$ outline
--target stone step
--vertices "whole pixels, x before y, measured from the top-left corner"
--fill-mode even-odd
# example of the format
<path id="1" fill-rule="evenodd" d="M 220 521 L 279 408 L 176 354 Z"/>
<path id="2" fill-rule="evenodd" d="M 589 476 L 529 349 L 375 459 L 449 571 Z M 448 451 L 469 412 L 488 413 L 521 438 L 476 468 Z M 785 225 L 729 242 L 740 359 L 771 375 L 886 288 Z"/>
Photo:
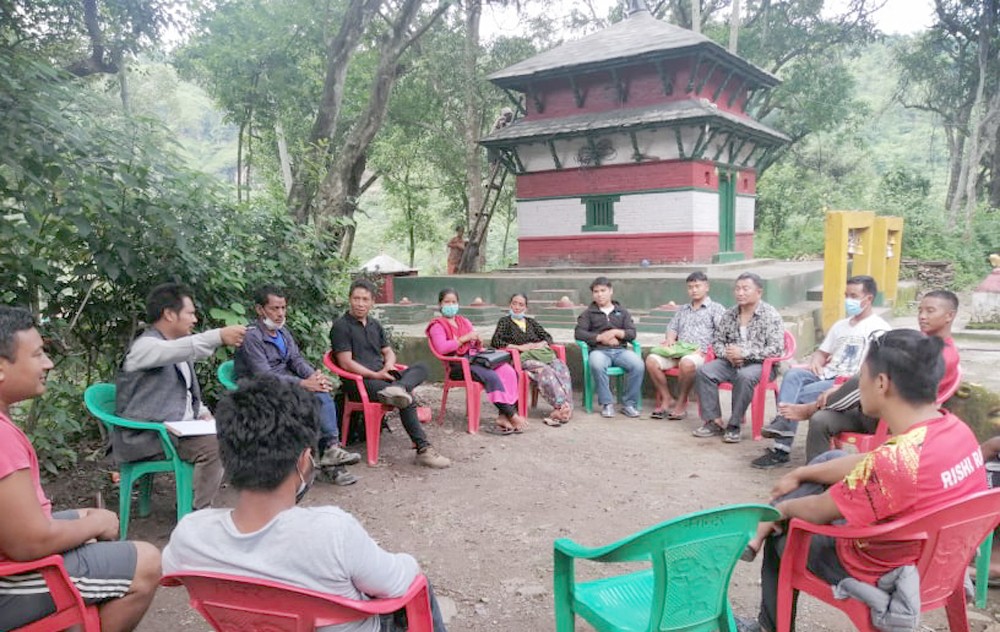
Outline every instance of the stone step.
<path id="1" fill-rule="evenodd" d="M 561 289 L 542 289 L 532 290 L 528 292 L 529 304 L 533 306 L 552 305 L 564 297 L 568 297 L 572 304 L 576 305 L 580 303 L 579 294 L 578 290 L 570 288 L 563 288 Z"/>
<path id="2" fill-rule="evenodd" d="M 415 324 L 428 322 L 435 316 L 436 306 L 416 303 L 408 304 L 380 304 L 376 305 L 377 315 L 379 319 L 391 324 Z"/>
<path id="3" fill-rule="evenodd" d="M 823 285 L 821 284 L 812 287 L 807 290 L 806 295 L 806 301 L 817 301 L 822 302 L 823 298 Z"/>

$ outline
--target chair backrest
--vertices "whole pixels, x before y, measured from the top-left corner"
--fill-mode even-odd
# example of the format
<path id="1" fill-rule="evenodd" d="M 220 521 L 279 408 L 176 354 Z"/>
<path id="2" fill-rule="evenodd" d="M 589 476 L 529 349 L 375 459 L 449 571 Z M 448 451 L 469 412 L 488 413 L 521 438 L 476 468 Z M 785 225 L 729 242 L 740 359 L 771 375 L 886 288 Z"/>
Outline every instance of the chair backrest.
<path id="1" fill-rule="evenodd" d="M 426 578 L 419 574 L 404 596 L 394 599 L 358 601 L 262 579 L 217 573 L 189 571 L 165 575 L 160 582 L 165 586 L 183 586 L 187 589 L 191 604 L 218 632 L 243 632 L 249 630 L 266 630 L 270 632 L 313 632 L 317 627 L 362 620 L 381 613 L 390 613 L 404 607 L 414 599 L 427 600 Z M 425 617 L 408 617 L 409 629 L 414 632 L 432 632 L 428 601 Z"/>
<path id="2" fill-rule="evenodd" d="M 228 390 L 233 391 L 238 389 L 235 372 L 235 364 L 232 359 L 221 364 L 217 370 L 217 378 L 222 385 Z"/>
<path id="3" fill-rule="evenodd" d="M 84 393 L 84 403 L 90 413 L 104 423 L 109 433 L 116 427 L 155 431 L 159 433 L 164 452 L 168 459 L 176 459 L 176 449 L 168 437 L 165 428 L 162 423 L 126 419 L 115 414 L 116 408 L 116 385 L 108 383 L 98 383 L 88 387 Z"/>
<path id="4" fill-rule="evenodd" d="M 797 349 L 797 345 L 796 340 L 793 334 L 786 329 L 784 332 L 784 353 L 775 360 L 780 361 L 786 361 L 794 357 Z"/>
<path id="5" fill-rule="evenodd" d="M 0 577 L 8 577 L 30 573 L 40 573 L 53 600 L 55 611 L 49 615 L 16 630 L 38 631 L 64 629 L 82 624 L 84 632 L 100 632 L 100 625 L 95 608 L 86 606 L 80 594 L 66 572 L 61 555 L 52 555 L 41 559 L 25 562 L 0 561 Z"/>
<path id="6" fill-rule="evenodd" d="M 863 537 L 869 542 L 880 541 L 894 542 L 916 540 L 925 542 L 916 565 L 921 579 L 921 609 L 928 610 L 943 605 L 956 588 L 961 589 L 966 569 L 986 535 L 1000 524 L 1000 489 L 977 493 L 916 515 L 876 527 L 885 527 L 879 535 Z"/>
<path id="7" fill-rule="evenodd" d="M 608 562 L 651 561 L 653 570 L 654 584 L 650 618 L 654 630 L 686 629 L 700 622 L 716 621 L 728 606 L 728 588 L 734 567 L 760 522 L 777 520 L 780 516 L 775 509 L 765 505 L 746 504 L 721 507 L 685 515 L 646 529 L 607 547 L 602 554 L 591 559 Z"/>

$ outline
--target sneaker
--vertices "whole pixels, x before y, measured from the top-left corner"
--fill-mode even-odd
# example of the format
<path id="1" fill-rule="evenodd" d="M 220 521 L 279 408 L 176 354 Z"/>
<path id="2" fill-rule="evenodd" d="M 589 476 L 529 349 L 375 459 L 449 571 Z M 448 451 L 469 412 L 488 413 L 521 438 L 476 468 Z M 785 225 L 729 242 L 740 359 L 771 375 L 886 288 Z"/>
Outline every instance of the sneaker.
<path id="1" fill-rule="evenodd" d="M 738 427 L 734 428 L 727 428 L 723 437 L 723 441 L 726 443 L 740 443 L 742 438 L 741 428 Z"/>
<path id="2" fill-rule="evenodd" d="M 383 403 L 401 409 L 408 407 L 413 403 L 413 396 L 402 387 L 398 386 L 388 386 L 377 393 L 378 400 Z"/>
<path id="3" fill-rule="evenodd" d="M 605 418 L 613 418 L 615 415 L 615 409 L 613 404 L 607 404 L 602 406 L 601 416 Z"/>
<path id="4" fill-rule="evenodd" d="M 361 459 L 361 455 L 357 453 L 347 451 L 336 445 L 327 448 L 324 452 L 322 458 L 316 463 L 321 467 L 332 467 L 357 464 Z"/>
<path id="5" fill-rule="evenodd" d="M 709 438 L 724 435 L 725 431 L 724 429 L 713 421 L 705 421 L 703 425 L 692 432 L 692 435 L 699 438 Z"/>
<path id="6" fill-rule="evenodd" d="M 654 409 L 650 414 L 650 419 L 661 420 L 666 417 L 666 411 L 659 409 Z"/>
<path id="7" fill-rule="evenodd" d="M 734 620 L 736 625 L 736 632 L 762 632 L 762 629 L 759 623 L 754 619 L 746 617 L 734 616 Z"/>
<path id="8" fill-rule="evenodd" d="M 778 428 L 773 423 L 762 426 L 761 435 L 766 438 L 776 439 L 783 438 L 794 438 L 796 434 L 796 430 L 789 430 Z"/>
<path id="9" fill-rule="evenodd" d="M 349 472 L 343 466 L 339 466 L 325 471 L 325 479 L 337 486 L 348 486 L 354 484 L 359 480 L 357 476 Z"/>
<path id="10" fill-rule="evenodd" d="M 441 469 L 448 468 L 451 463 L 450 459 L 441 455 L 431 446 L 427 446 L 418 452 L 416 458 L 416 464 L 435 469 Z"/>
<path id="11" fill-rule="evenodd" d="M 630 405 L 623 406 L 622 412 L 626 417 L 631 418 L 636 418 L 640 417 L 640 413 L 634 406 Z"/>
<path id="12" fill-rule="evenodd" d="M 784 451 L 770 448 L 764 454 L 751 462 L 751 466 L 758 469 L 768 469 L 785 466 L 790 462 L 790 454 Z"/>

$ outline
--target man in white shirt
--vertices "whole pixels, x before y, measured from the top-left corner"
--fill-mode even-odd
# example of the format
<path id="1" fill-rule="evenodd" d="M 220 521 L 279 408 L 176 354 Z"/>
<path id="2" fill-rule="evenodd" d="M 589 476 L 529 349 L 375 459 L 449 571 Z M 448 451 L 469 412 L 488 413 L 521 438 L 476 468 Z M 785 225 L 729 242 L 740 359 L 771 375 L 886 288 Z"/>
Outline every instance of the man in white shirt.
<path id="1" fill-rule="evenodd" d="M 312 451 L 318 440 L 320 423 L 316 399 L 299 386 L 267 375 L 242 381 L 239 390 L 226 394 L 217 406 L 216 416 L 220 454 L 230 482 L 239 494 L 235 509 L 209 509 L 187 515 L 177 526 L 163 552 L 163 572 L 196 571 L 218 572 L 265 579 L 357 600 L 403 596 L 421 569 L 412 555 L 383 551 L 353 516 L 334 506 L 298 507 L 317 473 Z M 324 628 L 323 632 L 380 632 L 379 616 Z M 432 591 L 431 604 L 435 632 L 447 632 Z"/>
<path id="2" fill-rule="evenodd" d="M 822 406 L 821 396 L 834 385 L 837 378 L 848 378 L 858 373 L 867 352 L 869 341 L 873 331 L 888 331 L 892 327 L 882 318 L 873 314 L 873 303 L 877 293 L 877 284 L 871 276 L 859 275 L 848 279 L 845 292 L 845 309 L 848 317 L 837 322 L 832 326 L 818 350 L 813 353 L 806 368 L 792 368 L 783 376 L 778 398 L 778 415 L 761 430 L 763 435 L 774 439 L 774 445 L 750 463 L 754 468 L 765 469 L 783 466 L 789 462 L 791 448 L 799 421 L 807 419 Z"/>

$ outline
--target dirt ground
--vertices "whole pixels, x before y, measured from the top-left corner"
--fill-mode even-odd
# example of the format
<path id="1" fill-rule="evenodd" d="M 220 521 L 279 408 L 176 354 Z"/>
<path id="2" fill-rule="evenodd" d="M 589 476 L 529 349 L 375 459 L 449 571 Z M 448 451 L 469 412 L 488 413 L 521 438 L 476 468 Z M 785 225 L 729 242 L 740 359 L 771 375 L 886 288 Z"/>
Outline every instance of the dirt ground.
<path id="1" fill-rule="evenodd" d="M 335 504 L 354 514 L 385 549 L 415 554 L 436 589 L 452 632 L 538 632 L 554 629 L 552 594 L 552 541 L 566 536 L 586 545 L 604 545 L 667 518 L 722 504 L 760 501 L 784 470 L 758 471 L 747 465 L 767 443 L 750 441 L 747 426 L 743 443 L 734 445 L 691 437 L 690 431 L 697 426 L 695 405 L 690 406 L 688 420 L 677 422 L 649 420 L 650 401 L 644 402 L 643 417 L 634 421 L 621 416 L 608 420 L 578 410 L 571 423 L 561 428 L 545 427 L 540 420 L 545 404 L 533 411 L 531 427 L 522 435 L 500 436 L 464 433 L 464 391 L 450 395 L 445 425 L 428 424 L 429 437 L 440 451 L 454 460 L 450 470 L 432 471 L 415 466 L 409 443 L 396 417 L 390 417 L 391 434 L 383 433 L 380 465 L 372 469 L 362 464 L 351 468 L 362 480 L 346 489 L 318 482 L 304 501 L 307 505 Z M 161 589 L 139 630 L 147 632 L 201 631 L 210 629 L 188 605 L 184 589 Z M 172 478 L 161 477 L 152 517 L 132 520 L 129 537 L 164 545 L 174 524 Z M 759 562 L 737 564 L 730 597 L 737 614 L 754 614 L 759 593 Z M 853 629 L 842 614 L 807 597 L 800 601 L 799 630 L 843 632 Z M 1000 380 L 993 373 L 998 345 L 972 343 L 962 354 L 967 376 L 1000 391 Z M 67 486 L 48 486 L 57 503 L 90 504 L 94 493 L 87 488 L 88 473 L 82 472 Z M 989 611 L 970 610 L 973 632 L 1000 630 L 1000 595 L 993 591 Z M 417 396 L 436 411 L 441 398 L 438 385 L 424 385 Z M 947 630 L 942 610 L 925 616 L 923 630 Z M 793 464 L 803 463 L 804 425 L 794 452 Z M 484 425 L 496 418 L 495 410 L 486 403 L 482 408 Z M 596 566 L 578 565 L 578 575 L 594 575 Z M 578 630 L 592 629 L 580 620 Z M 233 496 L 224 494 L 222 503 L 231 502 Z"/>

